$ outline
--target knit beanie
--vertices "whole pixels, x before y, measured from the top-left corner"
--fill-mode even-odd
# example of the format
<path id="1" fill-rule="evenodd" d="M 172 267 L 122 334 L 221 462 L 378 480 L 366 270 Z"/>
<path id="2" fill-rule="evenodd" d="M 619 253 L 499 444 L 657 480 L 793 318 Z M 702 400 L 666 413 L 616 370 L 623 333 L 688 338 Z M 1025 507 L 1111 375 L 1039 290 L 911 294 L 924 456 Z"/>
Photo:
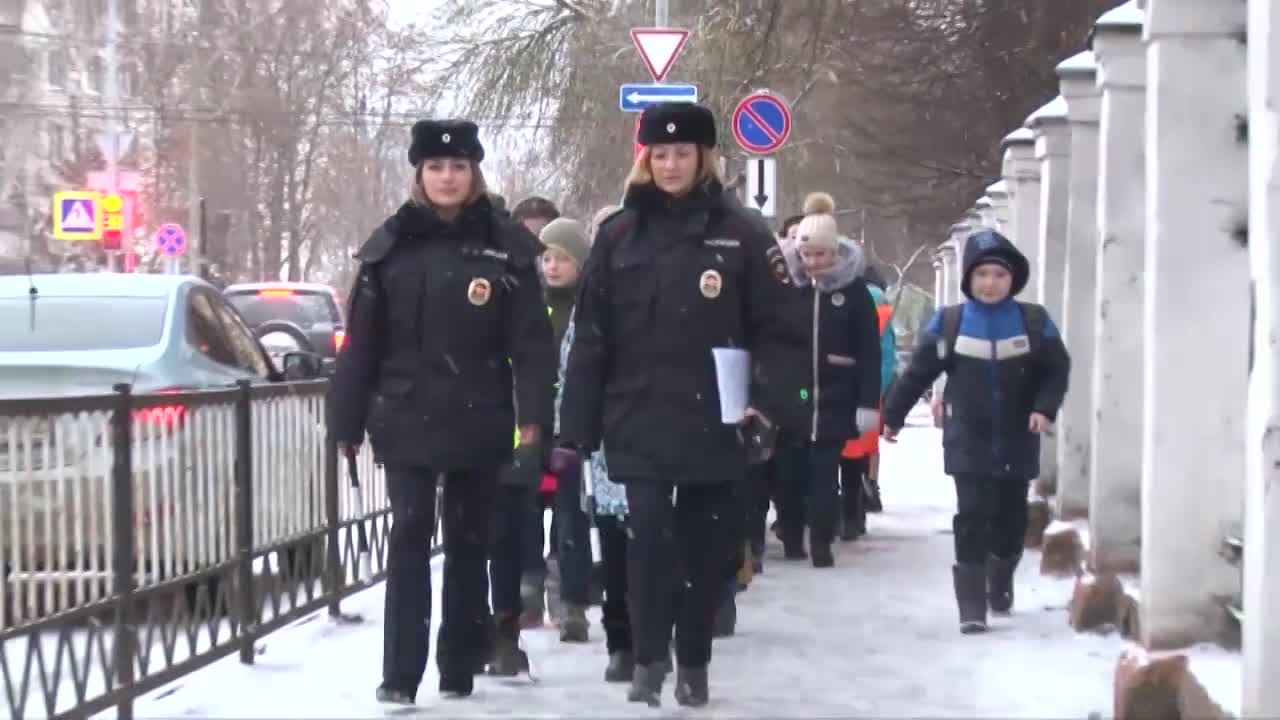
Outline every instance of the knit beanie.
<path id="1" fill-rule="evenodd" d="M 569 218 L 562 217 L 554 220 L 545 225 L 540 234 L 540 240 L 549 249 L 555 249 L 564 253 L 572 259 L 579 268 L 583 266 L 589 253 L 589 245 L 584 226 L 579 221 Z"/>
<path id="2" fill-rule="evenodd" d="M 834 251 L 838 249 L 838 229 L 834 214 L 834 199 L 824 191 L 808 194 L 803 206 L 804 216 L 797 229 L 797 242 L 800 247 L 826 248 Z"/>

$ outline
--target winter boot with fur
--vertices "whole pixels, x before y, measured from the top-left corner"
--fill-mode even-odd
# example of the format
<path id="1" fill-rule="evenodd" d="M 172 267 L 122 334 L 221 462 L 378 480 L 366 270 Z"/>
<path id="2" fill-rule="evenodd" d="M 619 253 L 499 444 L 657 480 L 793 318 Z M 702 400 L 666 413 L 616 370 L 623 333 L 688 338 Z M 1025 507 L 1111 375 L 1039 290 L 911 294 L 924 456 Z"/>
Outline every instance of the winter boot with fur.
<path id="1" fill-rule="evenodd" d="M 953 568 L 954 589 L 960 618 L 960 629 L 962 634 L 973 634 L 985 632 L 987 628 L 987 604 L 986 567 L 981 564 L 955 564 Z"/>
<path id="2" fill-rule="evenodd" d="M 523 575 L 521 581 L 521 599 L 524 610 L 520 617 L 520 627 L 526 629 L 543 627 L 545 608 L 545 574 L 529 572 Z"/>
<path id="3" fill-rule="evenodd" d="M 667 671 L 665 663 L 654 663 L 647 665 L 635 665 L 632 677 L 632 683 L 627 696 L 629 702 L 644 702 L 650 707 L 660 707 L 662 689 Z"/>
<path id="4" fill-rule="evenodd" d="M 676 684 L 674 693 L 677 701 L 681 706 L 702 707 L 709 703 L 709 694 L 708 671 L 706 666 L 693 668 L 683 667 L 678 668 Z"/>
<path id="5" fill-rule="evenodd" d="M 488 675 L 499 677 L 515 677 L 530 670 L 529 658 L 526 652 L 519 647 L 519 619 L 511 614 L 500 614 L 495 617 L 495 646 L 493 656 L 488 668 Z"/>
<path id="6" fill-rule="evenodd" d="M 589 639 L 589 624 L 586 614 L 586 608 L 574 605 L 566 605 L 563 609 L 563 617 L 560 623 L 560 641 L 567 643 L 587 643 Z"/>
<path id="7" fill-rule="evenodd" d="M 987 594 L 990 610 L 997 614 L 1007 614 L 1011 611 L 1014 600 L 1014 574 L 1021 557 L 1021 553 L 1010 558 L 999 558 L 995 556 L 990 556 L 987 561 L 986 569 L 987 573 Z"/>
<path id="8" fill-rule="evenodd" d="M 634 676 L 635 662 L 633 653 L 629 651 L 618 651 L 610 654 L 604 676 L 605 682 L 614 683 L 630 682 Z"/>

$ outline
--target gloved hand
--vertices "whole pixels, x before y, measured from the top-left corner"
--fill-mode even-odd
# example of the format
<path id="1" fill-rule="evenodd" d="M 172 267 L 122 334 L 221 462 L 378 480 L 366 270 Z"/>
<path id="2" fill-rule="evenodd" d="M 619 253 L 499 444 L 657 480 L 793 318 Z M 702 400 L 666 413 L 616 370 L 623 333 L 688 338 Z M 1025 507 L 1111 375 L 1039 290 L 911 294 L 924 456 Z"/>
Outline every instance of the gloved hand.
<path id="1" fill-rule="evenodd" d="M 880 413 L 878 409 L 874 408 L 857 408 L 855 416 L 855 423 L 859 436 L 868 432 L 879 432 L 880 420 Z"/>
<path id="2" fill-rule="evenodd" d="M 569 447 L 557 447 L 551 451 L 548 466 L 549 471 L 562 480 L 572 481 L 578 477 L 582 470 L 582 457 L 576 449 Z"/>

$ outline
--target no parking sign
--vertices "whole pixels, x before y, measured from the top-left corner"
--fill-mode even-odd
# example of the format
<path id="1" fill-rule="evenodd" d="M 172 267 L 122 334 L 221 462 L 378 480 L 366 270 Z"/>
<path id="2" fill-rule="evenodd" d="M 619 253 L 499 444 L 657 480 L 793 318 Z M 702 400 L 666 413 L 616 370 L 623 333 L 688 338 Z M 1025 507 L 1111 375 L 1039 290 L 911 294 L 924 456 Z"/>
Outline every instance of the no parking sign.
<path id="1" fill-rule="evenodd" d="M 187 248 L 187 237 L 183 228 L 175 223 L 168 223 L 160 227 L 155 234 L 155 244 L 158 250 L 165 255 L 171 257 L 182 255 Z"/>

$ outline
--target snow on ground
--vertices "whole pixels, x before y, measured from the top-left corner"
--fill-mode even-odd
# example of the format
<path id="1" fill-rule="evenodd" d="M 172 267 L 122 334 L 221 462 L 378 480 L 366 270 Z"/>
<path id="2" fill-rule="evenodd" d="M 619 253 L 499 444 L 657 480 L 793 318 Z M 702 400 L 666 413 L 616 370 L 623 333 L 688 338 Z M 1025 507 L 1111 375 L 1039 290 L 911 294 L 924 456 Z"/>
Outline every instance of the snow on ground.
<path id="1" fill-rule="evenodd" d="M 995 620 L 991 634 L 963 638 L 958 632 L 951 583 L 953 486 L 942 473 L 938 432 L 918 413 L 897 445 L 885 445 L 881 476 L 886 513 L 870 517 L 870 536 L 853 544 L 840 544 L 836 569 L 820 571 L 781 559 L 779 546 L 770 545 L 764 574 L 739 599 L 739 634 L 716 642 L 710 707 L 698 712 L 677 707 L 667 686 L 662 712 L 624 702 L 625 687 L 603 683 L 603 632 L 595 625 L 589 646 L 561 645 L 553 629 L 524 633 L 538 682 L 478 678 L 475 696 L 465 700 L 442 700 L 436 692 L 437 676 L 431 667 L 419 697 L 420 710 L 408 716 L 495 717 L 758 717 L 764 712 L 781 717 L 895 717 L 1084 718 L 1092 712 L 1109 713 L 1113 666 L 1122 646 L 1118 638 L 1074 635 L 1066 623 L 1070 582 L 1040 579 L 1037 556 L 1028 557 L 1018 575 L 1016 616 Z M 362 625 L 334 625 L 322 614 L 260 640 L 256 666 L 243 666 L 231 657 L 140 700 L 136 717 L 232 717 L 319 718 L 378 717 L 385 712 L 372 699 L 380 677 L 382 585 L 349 599 L 343 607 L 367 618 Z"/>
<path id="2" fill-rule="evenodd" d="M 1238 651 L 1227 650 L 1217 645 L 1205 643 L 1193 646 L 1183 651 L 1188 655 L 1190 671 L 1206 690 L 1210 698 L 1234 717 L 1242 717 L 1242 699 L 1243 679 L 1242 656 Z"/>

